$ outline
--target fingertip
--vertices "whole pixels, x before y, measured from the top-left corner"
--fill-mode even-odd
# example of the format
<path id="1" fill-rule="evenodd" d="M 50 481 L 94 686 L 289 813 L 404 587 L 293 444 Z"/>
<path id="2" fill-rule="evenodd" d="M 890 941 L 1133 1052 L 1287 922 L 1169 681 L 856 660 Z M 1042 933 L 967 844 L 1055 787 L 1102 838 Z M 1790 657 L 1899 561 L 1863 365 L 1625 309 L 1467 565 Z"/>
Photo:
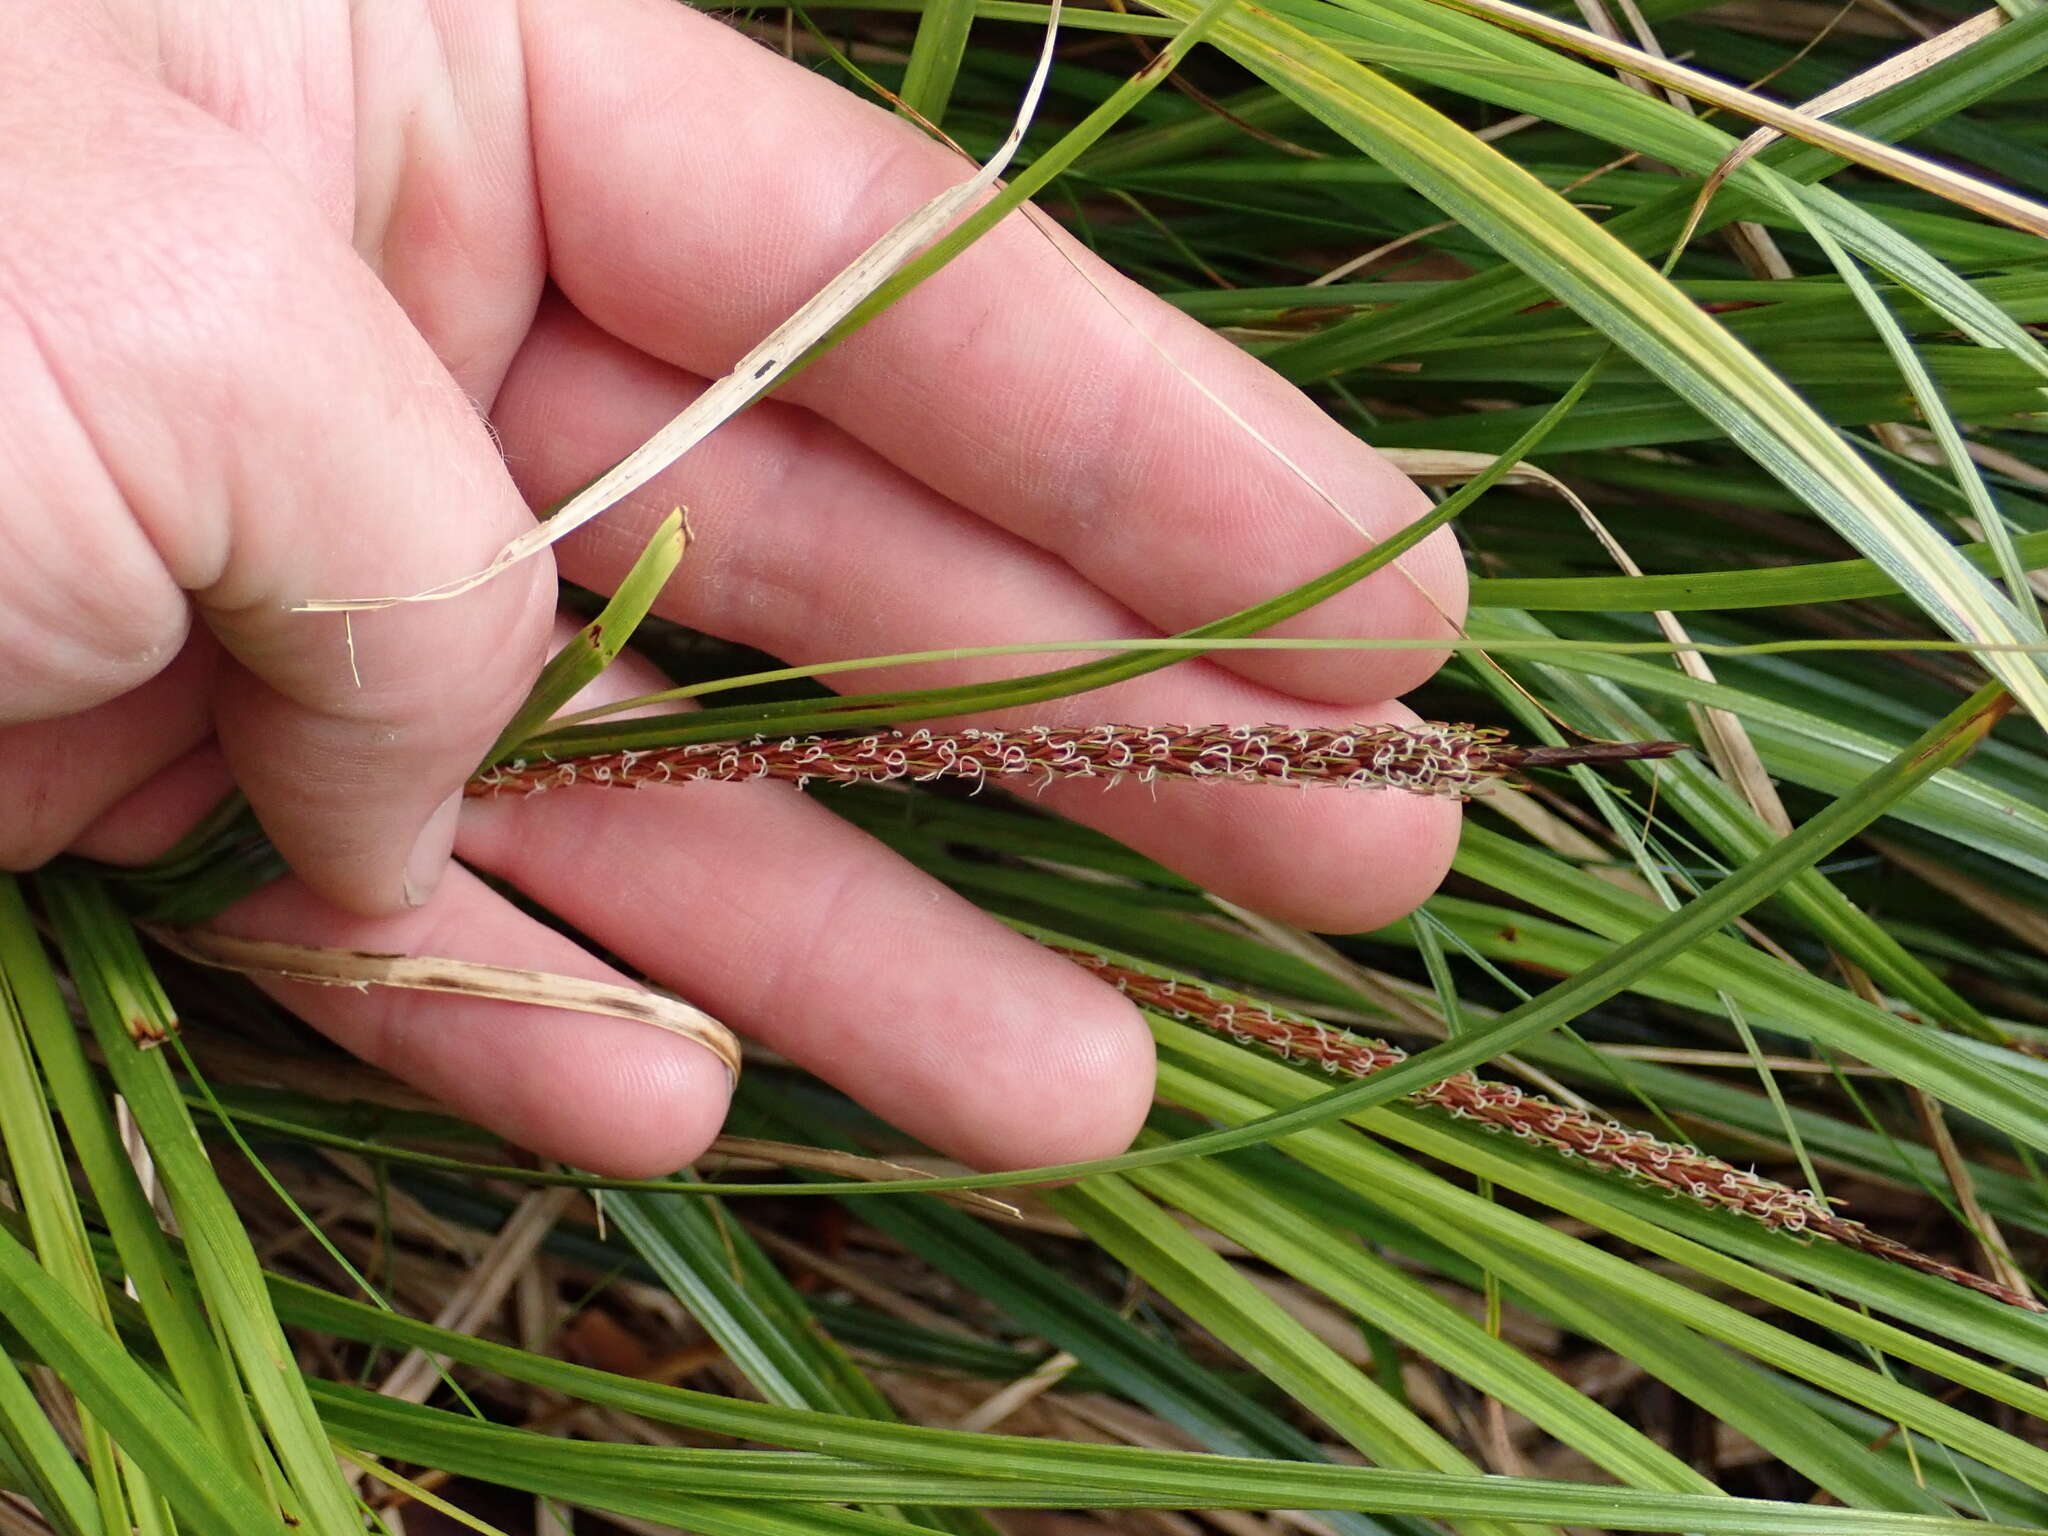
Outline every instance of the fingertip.
<path id="1" fill-rule="evenodd" d="M 419 908 L 446 870 L 461 788 L 525 697 L 546 655 L 554 586 L 551 563 L 542 557 L 503 574 L 456 601 L 360 614 L 351 635 L 330 635 L 332 668 L 355 685 L 324 681 L 320 688 L 290 693 L 239 663 L 222 668 L 213 715 L 221 749 L 263 828 L 296 874 L 327 901 L 360 916 L 384 917 Z"/>
<path id="2" fill-rule="evenodd" d="M 691 1164 L 709 1149 L 723 1128 L 734 1085 L 725 1065 L 707 1049 L 682 1038 L 641 1030 L 637 1037 L 620 1041 L 610 1050 L 584 1050 L 555 1063 L 534 1100 L 518 1106 L 504 1133 L 535 1153 L 609 1178 L 664 1179 Z M 581 1106 L 580 1112 L 565 1112 L 569 1105 Z"/>
<path id="3" fill-rule="evenodd" d="M 1423 638 L 1452 638 L 1461 633 L 1469 607 L 1469 576 L 1463 551 L 1453 529 L 1447 526 L 1430 533 L 1413 549 L 1396 562 L 1396 576 L 1408 593 L 1414 616 L 1414 633 Z M 1389 692 L 1395 697 L 1434 674 L 1448 652 L 1413 652 L 1418 671 L 1414 681 Z"/>
<path id="4" fill-rule="evenodd" d="M 1420 638 L 1452 639 L 1462 634 L 1469 607 L 1469 576 L 1462 548 L 1450 527 L 1435 530 L 1396 564 L 1395 579 L 1400 582 L 1412 611 L 1412 634 Z M 1449 649 L 1408 652 L 1394 668 L 1386 696 L 1398 698 L 1429 680 L 1449 658 Z"/>
<path id="5" fill-rule="evenodd" d="M 1381 929 L 1420 907 L 1437 889 L 1449 871 L 1458 845 L 1462 816 L 1457 800 L 1391 790 L 1305 791 L 1302 798 L 1328 801 L 1344 795 L 1351 804 L 1301 807 L 1321 823 L 1300 846 L 1314 849 L 1285 872 L 1253 864 L 1241 904 L 1281 921 L 1316 932 L 1347 934 Z"/>
<path id="6" fill-rule="evenodd" d="M 374 986 L 361 990 L 257 977 L 261 986 L 343 1048 L 410 1083 L 464 1117 L 539 1155 L 612 1178 L 659 1178 L 687 1165 L 712 1144 L 724 1120 L 733 1085 L 723 1062 L 702 1045 L 631 1020 L 480 996 Z M 540 926 L 457 866 L 425 908 L 392 918 L 367 918 L 337 910 L 299 880 L 283 880 L 237 903 L 211 925 L 233 935 L 334 948 L 478 961 L 615 984 L 627 979 L 563 936 Z"/>
<path id="7" fill-rule="evenodd" d="M 1265 633 L 1286 638 L 1337 638 L 1412 642 L 1456 639 L 1468 611 L 1469 581 L 1461 549 L 1451 529 L 1442 527 L 1363 582 Z M 1449 648 L 1344 649 L 1272 653 L 1218 653 L 1216 660 L 1241 674 L 1300 697 L 1336 704 L 1370 703 L 1400 697 L 1428 681 L 1449 658 Z M 1403 480 L 1405 490 L 1413 494 L 1413 511 L 1389 528 L 1390 533 L 1429 512 L 1429 502 Z"/>
<path id="8" fill-rule="evenodd" d="M 1033 945 L 1029 980 L 988 1001 L 986 1036 L 996 1042 L 979 1072 L 957 1078 L 963 1112 L 945 1137 L 947 1150 L 979 1169 L 1012 1170 L 1085 1162 L 1117 1155 L 1130 1147 L 1151 1108 L 1156 1064 L 1152 1038 L 1137 1007 L 1082 968 Z"/>

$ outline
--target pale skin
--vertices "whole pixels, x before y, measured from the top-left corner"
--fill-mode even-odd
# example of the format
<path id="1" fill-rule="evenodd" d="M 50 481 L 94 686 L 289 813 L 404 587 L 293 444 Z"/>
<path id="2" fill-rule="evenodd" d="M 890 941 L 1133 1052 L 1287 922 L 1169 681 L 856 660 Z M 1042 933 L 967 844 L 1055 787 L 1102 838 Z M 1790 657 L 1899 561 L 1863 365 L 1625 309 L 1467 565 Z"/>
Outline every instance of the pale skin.
<path id="1" fill-rule="evenodd" d="M 1280 379 L 1036 224 L 1018 218 L 581 535 L 458 600 L 356 615 L 352 672 L 339 617 L 294 612 L 306 599 L 415 591 L 476 569 L 549 503 L 634 447 L 890 224 L 971 169 L 901 121 L 670 0 L 84 0 L 21 9 L 0 66 L 0 807 L 0 866 L 29 869 L 66 848 L 117 861 L 150 858 L 237 783 L 296 872 L 219 919 L 232 933 L 622 977 L 493 893 L 471 868 L 506 880 L 647 976 L 813 1070 L 926 1142 L 983 1167 L 1039 1166 L 1121 1151 L 1150 1103 L 1151 1051 L 1143 1023 L 1121 996 L 994 922 L 808 798 L 774 784 L 449 804 L 520 698 L 554 638 L 555 574 L 606 589 L 671 506 L 687 505 L 698 538 L 656 611 L 799 663 L 948 646 L 1173 632 L 1290 588 L 1415 518 L 1426 503 L 1404 478 Z M 728 1087 L 708 1052 L 637 1025 L 496 1003 L 277 985 L 277 996 L 342 1045 L 539 1153 L 612 1175 L 660 1175 L 689 1161 L 719 1130 Z M 1441 879 L 1457 835 L 1454 805 L 1395 793 L 1057 785 L 1042 803 L 1114 835 L 1231 900 L 1320 930 L 1359 931 L 1406 913 Z M 1412 719 L 1395 699 L 1439 664 L 1431 652 L 1225 654 L 1030 711 L 1031 720 L 1344 722 Z M 1443 637 L 1463 613 L 1457 552 L 1440 535 L 1385 572 L 1277 630 L 1284 635 Z M 916 687 L 993 675 L 988 664 L 855 673 L 843 688 Z M 1341 517 L 1182 374 L 1216 393 L 1349 513 Z M 621 698 L 661 681 L 629 660 L 602 687 Z"/>

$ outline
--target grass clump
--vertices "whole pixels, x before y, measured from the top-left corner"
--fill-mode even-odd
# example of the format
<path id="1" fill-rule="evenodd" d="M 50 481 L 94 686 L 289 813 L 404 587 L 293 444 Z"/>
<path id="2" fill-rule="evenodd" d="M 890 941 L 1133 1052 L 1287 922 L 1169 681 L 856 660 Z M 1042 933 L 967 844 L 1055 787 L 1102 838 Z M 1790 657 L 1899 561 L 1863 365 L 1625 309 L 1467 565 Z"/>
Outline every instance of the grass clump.
<path id="1" fill-rule="evenodd" d="M 1180 637 L 1017 680 L 838 699 L 815 679 L 652 624 L 636 640 L 688 696 L 731 695 L 685 715 L 552 719 L 638 623 L 679 552 L 671 527 L 584 645 L 564 651 L 478 784 L 764 775 L 839 780 L 819 798 L 973 900 L 1119 985 L 1148 1012 L 1163 1057 L 1157 1112 L 1138 1151 L 1053 1191 L 989 1191 L 778 1062 L 750 1064 L 726 1147 L 695 1174 L 632 1183 L 531 1166 L 393 1084 L 308 1042 L 236 981 L 142 948 L 136 921 L 191 922 L 275 868 L 231 808 L 138 877 L 66 867 L 0 886 L 0 1060 L 11 1202 L 0 1218 L 0 1528 L 65 1532 L 670 1529 L 726 1534 L 1154 1531 L 1954 1533 L 2048 1528 L 2048 1341 L 2033 1286 L 2048 1222 L 2039 1175 L 2048 957 L 2048 698 L 2033 573 L 2048 546 L 2048 457 L 2039 436 L 2048 308 L 2041 7 L 1586 5 L 1286 0 L 1256 8 L 1074 12 L 1013 180 L 1111 262 L 1270 363 L 1435 485 L 1475 573 L 1473 614 L 1423 713 L 1482 725 L 1364 737 L 1120 727 L 959 736 L 915 723 L 1065 696 L 1255 635 L 1412 546 L 1422 525 L 1300 589 Z M 1452 882 L 1412 918 L 1363 936 L 1315 936 L 1251 915 L 1029 802 L 947 783 L 1204 766 L 1225 777 L 1357 776 L 1470 795 L 1508 770 L 1526 787 L 1476 796 Z M 788 34 L 825 73 L 890 92 L 973 151 L 1003 140 L 1043 9 L 1009 0 L 811 6 Z M 1200 19 L 1169 90 L 1132 85 L 1149 56 Z M 1702 750 L 1659 757 L 1583 746 L 1677 740 Z"/>

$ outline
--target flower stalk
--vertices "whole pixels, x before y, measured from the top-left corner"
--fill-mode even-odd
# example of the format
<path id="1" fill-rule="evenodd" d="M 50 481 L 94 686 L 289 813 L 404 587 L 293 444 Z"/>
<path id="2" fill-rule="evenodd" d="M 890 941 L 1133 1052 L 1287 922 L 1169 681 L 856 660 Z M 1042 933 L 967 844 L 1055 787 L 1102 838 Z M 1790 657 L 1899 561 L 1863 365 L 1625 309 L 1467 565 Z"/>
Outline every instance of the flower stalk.
<path id="1" fill-rule="evenodd" d="M 1820 1236 L 2035 1312 L 2048 1311 L 2032 1297 L 1913 1249 L 1838 1213 L 1820 1196 L 1746 1171 L 1688 1145 L 1667 1141 L 1598 1115 L 1465 1072 L 1446 1078 L 1408 1097 L 1412 1101 L 1545 1147 L 1701 1205 L 1733 1211 L 1776 1229 Z M 1286 1061 L 1311 1064 L 1334 1076 L 1368 1077 L 1408 1059 L 1401 1048 L 1199 982 L 1120 963 L 1089 951 L 1053 945 L 1053 949 L 1116 987 L 1142 1008 L 1264 1048 Z"/>
<path id="2" fill-rule="evenodd" d="M 1413 727 L 1379 725 L 1333 728 L 1274 725 L 1033 726 L 1010 730 L 972 728 L 956 732 L 888 730 L 861 736 L 766 737 L 536 762 L 518 760 L 484 770 L 468 786 L 472 797 L 527 792 L 583 784 L 625 788 L 667 783 L 754 781 L 863 783 L 1002 780 L 1044 785 L 1065 779 L 1170 780 L 1390 789 L 1460 799 L 1528 769 L 1664 757 L 1687 749 L 1678 741 L 1596 743 L 1567 747 L 1527 747 L 1509 743 L 1498 729 L 1426 721 Z"/>

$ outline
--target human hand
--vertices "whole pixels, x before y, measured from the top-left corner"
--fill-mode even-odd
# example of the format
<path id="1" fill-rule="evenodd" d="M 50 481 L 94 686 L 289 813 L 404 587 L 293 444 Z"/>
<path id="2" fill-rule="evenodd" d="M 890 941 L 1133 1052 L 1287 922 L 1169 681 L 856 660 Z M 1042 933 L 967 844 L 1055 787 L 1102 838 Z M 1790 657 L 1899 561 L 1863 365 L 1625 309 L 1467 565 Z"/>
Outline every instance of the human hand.
<path id="1" fill-rule="evenodd" d="M 236 783 L 297 872 L 218 920 L 243 936 L 462 957 L 607 979 L 609 968 L 445 860 L 448 852 L 520 889 L 632 966 L 805 1065 L 928 1142 L 984 1166 L 1026 1166 L 1119 1151 L 1150 1103 L 1150 1042 L 1123 998 L 984 916 L 808 798 L 771 783 L 624 795 L 580 789 L 450 810 L 453 795 L 525 692 L 552 625 L 554 570 L 537 559 L 456 600 L 356 615 L 351 656 L 340 619 L 292 612 L 306 598 L 415 591 L 479 567 L 547 503 L 631 449 L 887 226 L 968 171 L 908 126 L 671 0 L 406 0 L 266 6 L 121 0 L 29 9 L 0 65 L 0 467 L 12 491 L 0 522 L 0 800 L 0 865 L 26 868 L 66 848 L 109 859 L 149 858 Z M 616 579 L 670 506 L 687 505 L 698 537 L 656 611 L 799 663 L 944 646 L 1171 632 L 1280 592 L 1358 553 L 1363 539 L 1185 377 L 1190 374 L 1381 538 L 1425 507 L 1406 481 L 1271 373 L 1042 228 L 1017 217 L 557 553 L 563 574 L 600 589 Z M 707 1051 L 627 1022 L 422 994 L 275 986 L 277 995 L 339 1042 L 533 1150 L 604 1173 L 659 1174 L 690 1160 L 718 1130 L 728 1085 Z M 1042 798 L 1244 905 L 1327 930 L 1391 921 L 1435 887 L 1455 842 L 1455 806 L 1400 794 L 1057 785 Z M 1226 653 L 1030 711 L 1032 720 L 1406 720 L 1396 697 L 1440 659 L 1414 652 Z M 1464 602 L 1456 551 L 1442 536 L 1276 633 L 1408 637 L 1447 634 Z M 863 672 L 849 687 L 927 686 L 991 672 Z M 627 663 L 604 682 L 614 697 L 659 684 Z"/>

